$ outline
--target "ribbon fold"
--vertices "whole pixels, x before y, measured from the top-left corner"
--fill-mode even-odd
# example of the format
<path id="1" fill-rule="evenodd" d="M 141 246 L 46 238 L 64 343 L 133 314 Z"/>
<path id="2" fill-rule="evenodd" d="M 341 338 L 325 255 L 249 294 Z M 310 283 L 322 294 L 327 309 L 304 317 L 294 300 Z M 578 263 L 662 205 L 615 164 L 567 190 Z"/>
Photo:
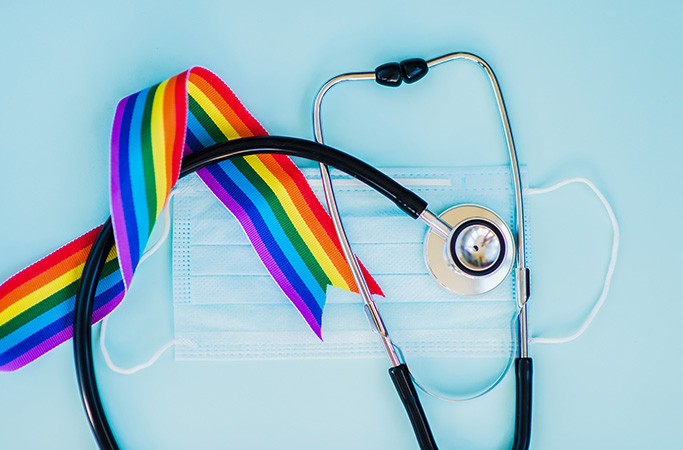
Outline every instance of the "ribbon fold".
<path id="1" fill-rule="evenodd" d="M 268 134 L 219 77 L 206 69 L 195 67 L 157 85 L 127 97 L 119 103 L 115 115 L 111 146 L 110 204 L 116 243 L 108 257 L 97 292 L 92 323 L 102 319 L 120 304 L 129 286 L 155 223 L 179 175 L 182 157 L 227 140 Z M 329 284 L 357 293 L 357 288 L 343 255 L 331 219 L 294 163 L 287 156 L 265 154 L 231 159 L 198 171 L 198 175 L 223 204 L 235 215 L 263 263 L 279 287 L 299 311 L 312 330 L 322 339 L 322 315 Z M 73 315 L 76 292 L 86 258 L 100 228 L 99 226 L 13 276 L 0 286 L 0 371 L 11 371 L 22 367 L 72 337 Z M 364 274 L 373 294 L 383 295 L 379 286 L 363 267 Z"/>

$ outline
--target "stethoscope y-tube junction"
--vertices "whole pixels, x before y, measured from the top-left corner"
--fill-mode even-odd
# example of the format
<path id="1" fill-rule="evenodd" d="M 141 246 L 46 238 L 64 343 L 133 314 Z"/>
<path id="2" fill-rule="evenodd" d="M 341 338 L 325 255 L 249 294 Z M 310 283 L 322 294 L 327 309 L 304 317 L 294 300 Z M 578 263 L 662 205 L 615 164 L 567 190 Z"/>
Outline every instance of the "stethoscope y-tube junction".
<path id="1" fill-rule="evenodd" d="M 317 161 L 339 169 L 376 189 L 413 218 L 417 218 L 426 211 L 427 203 L 418 196 L 373 167 L 349 155 L 329 147 L 309 141 L 294 138 L 276 137 L 255 137 L 234 140 L 208 148 L 200 152 L 186 156 L 183 161 L 180 176 L 183 177 L 200 169 L 231 158 L 265 153 L 295 156 Z M 74 340 L 75 365 L 79 387 L 85 410 L 94 436 L 100 448 L 104 450 L 118 450 L 118 445 L 107 419 L 100 397 L 94 367 L 91 327 L 94 303 L 101 272 L 107 257 L 114 243 L 114 238 L 111 220 L 107 219 L 100 231 L 86 261 L 75 303 L 73 334 Z M 404 362 L 389 369 L 389 373 L 403 403 L 422 449 L 437 449 L 436 445 L 409 371 Z M 519 357 L 516 362 L 517 388 L 516 423 L 514 450 L 528 449 L 531 418 L 531 359 Z"/>

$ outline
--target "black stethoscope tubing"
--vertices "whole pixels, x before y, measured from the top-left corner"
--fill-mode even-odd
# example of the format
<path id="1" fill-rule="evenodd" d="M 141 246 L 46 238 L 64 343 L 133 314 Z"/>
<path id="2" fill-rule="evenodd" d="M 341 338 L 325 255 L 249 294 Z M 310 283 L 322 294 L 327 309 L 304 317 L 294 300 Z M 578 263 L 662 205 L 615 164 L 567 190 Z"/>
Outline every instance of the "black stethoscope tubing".
<path id="1" fill-rule="evenodd" d="M 200 169 L 231 158 L 259 154 L 282 154 L 313 160 L 338 169 L 358 179 L 382 194 L 413 218 L 417 218 L 427 208 L 427 202 L 375 168 L 352 156 L 327 146 L 306 140 L 286 137 L 265 136 L 239 139 L 213 146 L 184 158 L 180 173 L 181 178 Z M 101 272 L 115 239 L 110 217 L 102 227 L 92 247 L 85 264 L 75 302 L 73 331 L 74 341 L 75 367 L 82 401 L 94 436 L 100 448 L 104 450 L 119 450 L 118 445 L 107 419 L 100 397 L 94 367 L 91 327 L 94 301 Z M 421 449 L 437 449 L 436 445 L 407 366 L 403 363 L 388 370 L 407 412 Z M 512 450 L 525 450 L 529 448 L 531 424 L 532 359 L 519 357 L 515 362 L 517 392 L 516 397 L 515 432 Z"/>

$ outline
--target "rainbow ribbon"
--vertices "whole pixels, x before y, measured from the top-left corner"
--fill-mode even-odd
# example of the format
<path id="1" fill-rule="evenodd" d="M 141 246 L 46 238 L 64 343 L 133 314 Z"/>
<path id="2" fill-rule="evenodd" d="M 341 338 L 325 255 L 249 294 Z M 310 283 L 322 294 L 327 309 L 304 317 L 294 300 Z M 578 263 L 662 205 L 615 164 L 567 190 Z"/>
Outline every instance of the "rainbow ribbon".
<path id="1" fill-rule="evenodd" d="M 214 144 L 244 137 L 266 135 L 265 131 L 224 83 L 214 73 L 202 68 L 193 68 L 168 80 L 126 98 L 119 103 L 115 116 L 112 140 L 110 193 L 112 219 L 116 243 L 109 254 L 96 296 L 92 323 L 99 321 L 118 306 L 130 284 L 154 225 L 179 175 L 182 156 L 199 151 Z M 331 219 L 294 163 L 287 156 L 264 154 L 232 159 L 198 171 L 199 176 L 217 197 L 237 218 L 257 253 L 277 284 L 298 310 L 314 332 L 321 338 L 322 314 L 329 284 L 358 293 L 350 270 L 343 256 Z M 73 315 L 76 292 L 86 258 L 99 231 L 99 226 L 13 276 L 0 286 L 0 371 L 11 371 L 22 367 L 72 337 Z M 382 295 L 381 289 L 363 266 L 364 273 L 372 293 Z"/>

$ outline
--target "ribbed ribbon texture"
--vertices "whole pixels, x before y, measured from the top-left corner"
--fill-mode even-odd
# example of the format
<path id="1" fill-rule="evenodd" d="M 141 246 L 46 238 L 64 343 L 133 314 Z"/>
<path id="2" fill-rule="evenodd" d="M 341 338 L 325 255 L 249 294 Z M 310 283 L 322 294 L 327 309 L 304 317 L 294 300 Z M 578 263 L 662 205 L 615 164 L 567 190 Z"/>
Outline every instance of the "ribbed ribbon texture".
<path id="1" fill-rule="evenodd" d="M 152 87 L 125 98 L 119 103 L 114 120 L 111 150 L 110 201 L 116 244 L 108 256 L 95 299 L 93 323 L 99 321 L 117 307 L 131 282 L 155 223 L 179 175 L 182 157 L 212 145 L 234 139 L 268 134 L 226 85 L 213 72 L 196 67 Z M 297 309 L 314 332 L 321 338 L 322 314 L 329 284 L 356 293 L 357 288 L 344 257 L 331 220 L 299 170 L 287 156 L 265 154 L 231 159 L 198 171 L 198 175 L 222 203 L 236 216 L 258 255 L 277 284 Z M 0 286 L 0 371 L 11 371 L 20 368 L 72 337 L 75 296 L 87 256 L 99 231 L 99 226 L 13 276 Z M 363 267 L 366 279 L 373 294 L 382 295 L 382 290 Z"/>

